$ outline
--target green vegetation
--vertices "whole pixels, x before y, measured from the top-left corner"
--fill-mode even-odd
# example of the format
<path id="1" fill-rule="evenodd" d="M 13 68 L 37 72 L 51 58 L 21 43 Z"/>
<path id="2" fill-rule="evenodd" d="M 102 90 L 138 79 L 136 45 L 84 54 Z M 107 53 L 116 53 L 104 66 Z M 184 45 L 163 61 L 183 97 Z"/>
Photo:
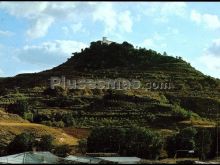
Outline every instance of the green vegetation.
<path id="1" fill-rule="evenodd" d="M 210 129 L 204 128 L 196 129 L 192 127 L 188 127 L 183 129 L 178 133 L 174 135 L 167 138 L 166 145 L 166 149 L 170 158 L 175 156 L 177 150 L 191 150 L 195 151 L 195 156 L 199 156 L 200 160 L 205 160 L 213 158 L 216 156 L 216 149 L 217 145 L 216 143 L 216 139 L 220 137 L 215 133 L 217 133 L 216 128 L 214 129 Z"/>
<path id="2" fill-rule="evenodd" d="M 126 128 L 118 128 L 104 127 L 100 127 L 102 128 L 97 128 L 93 130 L 91 134 L 88 138 L 88 142 L 87 143 L 89 152 L 114 152 L 122 154 L 120 155 L 132 156 L 136 156 L 144 158 L 153 159 L 159 157 L 160 152 L 162 148 L 162 140 L 159 136 L 159 135 L 149 130 L 143 128 L 133 127 L 125 129 Z"/>
<path id="3" fill-rule="evenodd" d="M 71 149 L 69 145 L 59 145 L 61 146 L 57 146 L 55 149 L 54 154 L 58 155 L 56 156 L 64 157 L 68 156 L 68 155 L 71 151 Z"/>
<path id="4" fill-rule="evenodd" d="M 81 139 L 79 142 L 78 148 L 79 152 L 79 153 L 84 154 L 85 154 L 88 149 L 87 144 L 87 139 Z"/>
<path id="5" fill-rule="evenodd" d="M 53 138 L 49 135 L 45 135 L 43 136 L 38 140 L 36 136 L 34 133 L 26 132 L 28 133 L 23 133 L 19 135 L 16 136 L 12 142 L 8 145 L 7 149 L 7 153 L 10 154 L 14 154 L 28 151 L 32 151 L 34 147 L 35 147 L 41 150 L 42 151 L 51 151 L 52 147 L 53 149 L 52 141 L 53 143 Z"/>
<path id="6" fill-rule="evenodd" d="M 9 104 L 7 108 L 7 112 L 17 114 L 21 116 L 25 119 L 28 120 L 33 121 L 33 115 L 30 111 L 30 107 L 28 101 L 24 99 L 20 99 L 22 100 L 17 100 L 17 102 L 12 104 Z"/>
<path id="7" fill-rule="evenodd" d="M 29 106 L 27 100 L 18 100 L 16 103 L 12 104 L 11 104 L 7 107 L 7 111 L 10 113 L 11 113 L 17 114 L 23 116 L 24 114 L 25 113 L 29 111 Z"/>
<path id="8" fill-rule="evenodd" d="M 188 127 L 182 130 L 177 134 L 168 138 L 167 143 L 167 150 L 170 157 L 174 157 L 175 154 L 177 150 L 195 150 L 195 136 L 197 133 L 196 129 L 191 127 Z"/>
<path id="9" fill-rule="evenodd" d="M 199 129 L 197 134 L 195 138 L 196 140 L 196 150 L 200 159 L 203 160 L 211 159 L 212 158 L 216 156 L 217 145 L 220 145 L 218 144 L 217 143 L 217 138 L 219 138 L 219 135 L 216 135 L 216 128 L 214 129 Z"/>
<path id="10" fill-rule="evenodd" d="M 175 104 L 173 107 L 172 112 L 172 114 L 176 119 L 183 120 L 191 119 L 192 115 L 192 112 L 191 111 L 187 111 L 183 108 L 182 108 L 179 106 Z"/>
<path id="11" fill-rule="evenodd" d="M 4 96 L 8 94 L 8 90 L 6 88 L 2 88 L 1 86 L 0 91 L 0 96 Z"/>
<path id="12" fill-rule="evenodd" d="M 47 95 L 55 97 L 62 97 L 66 95 L 66 92 L 62 87 L 56 86 L 55 89 L 51 89 L 50 87 L 45 89 L 43 93 L 45 95 Z"/>

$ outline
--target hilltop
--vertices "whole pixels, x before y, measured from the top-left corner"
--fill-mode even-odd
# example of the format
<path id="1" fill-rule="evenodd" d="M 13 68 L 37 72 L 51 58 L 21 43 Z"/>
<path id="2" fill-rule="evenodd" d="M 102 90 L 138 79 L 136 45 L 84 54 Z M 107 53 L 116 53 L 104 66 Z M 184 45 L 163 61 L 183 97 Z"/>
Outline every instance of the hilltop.
<path id="1" fill-rule="evenodd" d="M 136 78 L 145 81 L 147 80 L 152 81 L 172 81 L 175 85 L 175 91 L 199 91 L 203 92 L 212 90 L 213 94 L 218 93 L 220 80 L 205 75 L 191 66 L 188 62 L 184 61 L 181 57 L 176 57 L 170 56 L 165 53 L 163 55 L 150 49 L 148 50 L 144 48 L 136 48 L 128 42 L 124 42 L 121 44 L 113 42 L 110 44 L 102 43 L 102 41 L 98 41 L 96 42 L 92 42 L 89 48 L 82 49 L 81 52 L 75 52 L 71 58 L 70 58 L 64 63 L 50 70 L 47 70 L 39 73 L 31 74 L 21 74 L 11 78 L 7 78 L 0 80 L 1 87 L 13 88 L 15 86 L 29 88 L 27 87 L 44 86 L 48 85 L 48 79 L 52 76 L 78 77 L 91 78 Z"/>

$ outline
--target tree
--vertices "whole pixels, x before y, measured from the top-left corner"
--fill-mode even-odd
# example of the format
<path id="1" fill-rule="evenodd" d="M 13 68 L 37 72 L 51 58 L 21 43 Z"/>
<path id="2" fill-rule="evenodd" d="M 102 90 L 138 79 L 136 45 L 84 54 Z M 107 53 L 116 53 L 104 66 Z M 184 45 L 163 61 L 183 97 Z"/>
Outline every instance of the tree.
<path id="1" fill-rule="evenodd" d="M 50 135 L 44 135 L 40 137 L 37 137 L 36 134 L 35 134 L 31 132 L 26 132 L 16 136 L 8 146 L 7 149 L 7 153 L 10 154 L 14 154 L 23 152 L 32 151 L 34 147 L 38 150 L 45 151 L 51 151 L 53 147 L 53 137 Z"/>
<path id="2" fill-rule="evenodd" d="M 166 52 L 165 53 L 164 51 L 163 56 L 168 56 Z"/>
<path id="3" fill-rule="evenodd" d="M 168 137 L 167 142 L 167 146 L 166 146 L 168 153 L 169 156 L 172 157 L 174 156 L 177 150 L 195 150 L 196 148 L 195 135 L 196 137 L 197 131 L 195 128 L 191 127 L 187 127 L 182 130 L 177 134 L 170 137 Z"/>
<path id="4" fill-rule="evenodd" d="M 42 151 L 51 151 L 53 147 L 53 142 L 54 138 L 50 135 L 43 135 L 41 138 L 41 139 L 38 145 Z"/>
<path id="5" fill-rule="evenodd" d="M 125 139 L 125 150 L 127 151 L 127 155 L 130 156 L 138 156 L 144 158 L 152 159 L 156 159 L 158 158 L 163 145 L 163 142 L 161 138 L 158 134 L 151 131 L 147 129 L 133 126 L 129 129 L 127 129 Z"/>
<path id="6" fill-rule="evenodd" d="M 181 130 L 177 137 L 177 140 L 179 145 L 179 149 L 184 150 L 195 150 L 196 145 L 195 144 L 195 135 L 197 134 L 197 130 L 195 128 L 191 127 L 186 127 L 188 128 L 183 128 L 185 129 Z"/>
<path id="7" fill-rule="evenodd" d="M 206 160 L 206 159 L 208 155 L 211 151 L 211 148 L 213 141 L 210 131 L 203 129 L 199 131 L 197 137 L 196 152 L 197 150 L 200 159 L 202 160 Z"/>
<path id="8" fill-rule="evenodd" d="M 131 44 L 125 41 L 122 43 L 122 47 L 126 48 L 127 49 L 134 49 L 134 46 Z"/>
<path id="9" fill-rule="evenodd" d="M 79 148 L 80 153 L 85 154 L 87 151 L 87 140 L 85 139 L 83 139 L 79 141 L 78 150 Z"/>
<path id="10" fill-rule="evenodd" d="M 27 100 L 23 99 L 22 99 L 20 100 L 19 100 L 15 103 L 14 104 L 10 104 L 7 108 L 7 110 L 10 114 L 11 113 L 17 114 L 23 117 L 25 113 L 28 113 L 29 111 L 29 104 Z"/>
<path id="11" fill-rule="evenodd" d="M 177 143 L 176 139 L 178 138 L 176 136 L 178 135 L 172 135 L 174 136 L 170 136 L 167 138 L 166 145 L 166 149 L 168 153 L 168 157 L 174 157 L 174 156 L 176 152 L 177 149 L 178 151 Z"/>
<path id="12" fill-rule="evenodd" d="M 159 155 L 163 145 L 163 141 L 161 139 L 159 135 L 145 128 L 133 127 L 125 129 L 121 128 L 103 127 L 99 128 L 97 128 L 92 131 L 88 139 L 88 152 L 115 152 L 125 156 L 136 156 L 144 158 L 154 159 L 158 158 Z"/>
<path id="13" fill-rule="evenodd" d="M 28 133 L 23 133 L 19 135 L 16 136 L 12 142 L 8 145 L 7 149 L 7 153 L 10 154 L 23 153 L 21 152 L 31 151 L 35 144 L 35 135 L 32 133 L 26 132 Z"/>
<path id="14" fill-rule="evenodd" d="M 62 146 L 57 146 L 54 151 L 54 154 L 61 157 L 66 157 L 68 154 L 69 153 L 71 152 L 71 149 L 69 145 L 60 145 Z"/>
<path id="15" fill-rule="evenodd" d="M 88 143 L 88 152 L 118 152 L 121 141 L 121 138 L 122 140 L 124 136 L 123 129 L 119 128 L 105 127 L 99 127 L 101 128 L 96 128 L 93 130 L 88 138 L 87 145 Z"/>

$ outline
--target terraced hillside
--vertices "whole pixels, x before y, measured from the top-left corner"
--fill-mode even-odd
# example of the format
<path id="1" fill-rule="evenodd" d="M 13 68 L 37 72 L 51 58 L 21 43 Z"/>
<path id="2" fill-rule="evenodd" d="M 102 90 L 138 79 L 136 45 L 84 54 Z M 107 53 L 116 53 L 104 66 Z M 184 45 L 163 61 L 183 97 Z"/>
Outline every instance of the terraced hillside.
<path id="1" fill-rule="evenodd" d="M 147 50 L 144 48 L 135 49 L 131 44 L 124 42 L 122 44 L 114 43 L 107 45 L 99 41 L 91 43 L 90 47 L 85 49 L 78 53 L 73 53 L 74 55 L 68 61 L 53 69 L 33 74 L 22 74 L 12 78 L 0 79 L 1 91 L 3 96 L 0 101 L 2 107 L 6 107 L 18 99 L 15 93 L 18 92 L 30 101 L 36 101 L 38 102 L 33 113 L 39 112 L 38 115 L 46 114 L 50 117 L 39 118 L 35 117 L 35 122 L 50 121 L 52 115 L 61 112 L 65 114 L 71 114 L 78 124 L 84 121 L 86 126 L 91 125 L 93 120 L 99 120 L 104 121 L 110 118 L 113 120 L 117 118 L 115 122 L 122 121 L 125 117 L 128 123 L 135 119 L 137 124 L 149 125 L 151 120 L 157 123 L 158 127 L 162 126 L 164 119 L 169 119 L 175 126 L 177 117 L 175 113 L 176 109 L 181 113 L 183 121 L 186 117 L 186 113 L 192 117 L 205 118 L 216 120 L 218 119 L 217 113 L 220 106 L 220 80 L 205 75 L 198 71 L 179 57 L 174 57 L 160 54 L 152 50 Z M 112 79 L 121 78 L 125 78 L 130 80 L 135 79 L 140 80 L 144 85 L 150 82 L 158 82 L 162 83 L 171 82 L 173 86 L 168 90 L 159 89 L 143 90 L 130 90 L 130 94 L 135 96 L 128 96 L 128 91 L 121 94 L 113 94 L 110 96 L 106 90 L 92 90 L 88 89 L 82 90 L 69 90 L 67 96 L 61 99 L 57 96 L 49 97 L 44 95 L 44 90 L 49 87 L 49 80 L 51 76 L 63 76 L 69 79 L 85 78 L 102 79 L 108 78 Z M 6 93 L 3 90 L 8 89 Z M 62 102 L 62 104 L 56 104 Z"/>
<path id="2" fill-rule="evenodd" d="M 198 71 L 180 57 L 174 57 L 160 54 L 152 50 L 147 50 L 144 48 L 135 49 L 131 44 L 124 42 L 122 44 L 114 43 L 109 45 L 103 44 L 99 41 L 91 43 L 90 47 L 85 49 L 78 53 L 73 53 L 73 56 L 68 61 L 53 69 L 33 74 L 22 74 L 12 78 L 1 79 L 0 82 L 1 89 L 6 89 L 4 88 L 12 89 L 16 87 L 26 90 L 27 95 L 31 93 L 26 89 L 40 87 L 40 88 L 49 87 L 49 80 L 51 76 L 66 76 L 66 79 L 86 78 L 101 79 L 106 78 L 115 79 L 117 78 L 136 79 L 140 80 L 143 84 L 150 82 L 170 82 L 173 84 L 173 88 L 169 90 L 149 90 L 152 92 L 159 92 L 165 96 L 171 104 L 176 103 L 186 109 L 197 113 L 203 117 L 209 117 L 216 118 L 220 103 L 220 80 L 205 75 Z M 78 90 L 78 95 L 95 95 L 104 94 L 103 91 L 96 93 L 90 91 L 84 92 L 83 89 L 80 93 Z"/>

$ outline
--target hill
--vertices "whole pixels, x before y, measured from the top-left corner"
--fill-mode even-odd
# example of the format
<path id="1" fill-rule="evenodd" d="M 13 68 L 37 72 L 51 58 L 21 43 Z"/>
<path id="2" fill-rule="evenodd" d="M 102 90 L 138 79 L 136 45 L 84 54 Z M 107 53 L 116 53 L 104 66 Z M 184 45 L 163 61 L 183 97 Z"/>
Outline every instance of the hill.
<path id="1" fill-rule="evenodd" d="M 0 85 L 2 90 L 6 88 L 11 89 L 18 87 L 23 90 L 29 91 L 25 89 L 40 87 L 39 88 L 49 87 L 49 80 L 51 76 L 57 76 L 59 77 L 64 76 L 68 79 L 77 79 L 84 78 L 101 79 L 105 78 L 114 79 L 118 78 L 133 79 L 138 79 L 144 84 L 155 82 L 158 83 L 170 82 L 173 84 L 173 88 L 169 90 L 151 90 L 148 92 L 161 93 L 166 97 L 171 104 L 176 103 L 185 108 L 206 117 L 208 111 L 212 111 L 213 117 L 215 116 L 220 104 L 220 80 L 205 75 L 199 71 L 198 71 L 180 57 L 176 57 L 168 56 L 165 52 L 163 55 L 152 50 L 148 50 L 144 48 L 134 48 L 129 42 L 124 42 L 121 44 L 114 42 L 108 45 L 99 41 L 95 42 L 92 42 L 89 48 L 82 49 L 81 52 L 72 53 L 74 55 L 64 63 L 50 70 L 47 70 L 39 73 L 31 74 L 21 74 L 11 78 L 7 78 L 0 80 Z M 81 90 L 80 94 L 90 94 L 94 95 L 94 90 Z M 104 94 L 103 91 L 98 91 L 99 94 Z M 97 90 L 95 94 L 97 96 Z"/>
<path id="2" fill-rule="evenodd" d="M 134 48 L 129 42 L 106 44 L 98 41 L 91 43 L 90 47 L 83 49 L 79 52 L 73 53 L 73 56 L 64 63 L 50 70 L 32 74 L 22 74 L 9 78 L 0 79 L 0 106 L 7 109 L 8 105 L 13 104 L 20 98 L 26 99 L 30 105 L 30 112 L 34 114 L 33 122 L 50 126 L 61 127 L 84 127 L 89 128 L 97 126 L 110 125 L 127 127 L 134 124 L 146 127 L 160 131 L 167 130 L 165 133 L 174 131 L 178 128 L 186 127 L 190 125 L 198 127 L 214 127 L 219 118 L 218 113 L 220 105 L 220 80 L 205 75 L 194 68 L 180 57 L 174 57 L 170 56 L 165 53 L 163 55 L 152 50 L 148 50 L 144 48 Z M 164 83 L 171 82 L 173 85 L 171 89 L 165 90 L 160 88 L 144 90 L 142 88 L 138 89 L 123 90 L 87 89 L 79 89 L 52 91 L 53 95 L 48 93 L 49 85 L 49 80 L 51 76 L 64 76 L 68 79 L 79 79 L 83 78 L 90 79 L 114 79 L 121 78 L 130 80 L 135 79 L 140 80 L 143 85 L 154 82 L 159 83 Z M 22 127 L 18 130 L 24 130 Z"/>
<path id="3" fill-rule="evenodd" d="M 16 135 L 26 131 L 33 131 L 40 135 L 46 133 L 48 133 L 54 136 L 57 144 L 66 144 L 73 145 L 77 144 L 79 139 L 83 139 L 88 137 L 92 128 L 105 126 L 129 128 L 135 125 L 159 132 L 162 137 L 167 138 L 172 135 L 189 126 L 208 129 L 212 130 L 218 124 L 219 118 L 218 114 L 220 107 L 220 80 L 203 74 L 194 68 L 180 57 L 174 57 L 170 56 L 165 53 L 163 55 L 152 50 L 148 50 L 144 48 L 135 48 L 127 42 L 106 44 L 99 41 L 92 42 L 89 48 L 82 49 L 81 52 L 77 52 L 64 63 L 49 70 L 31 74 L 21 74 L 14 77 L 4 78 L 0 79 L 0 146 L 6 146 L 13 138 Z M 55 76 L 59 77 L 64 76 L 69 80 L 91 79 L 95 80 L 104 79 L 125 79 L 131 81 L 135 79 L 141 81 L 141 87 L 137 89 L 124 89 L 120 90 L 112 89 L 93 89 L 89 88 L 81 89 L 63 89 L 62 87 L 50 88 L 50 80 L 51 76 Z M 171 84 L 170 88 L 163 89 L 165 83 Z M 23 105 L 18 104 L 19 99 L 27 103 Z M 27 118 L 26 113 L 32 116 L 32 118 Z M 23 110 L 25 113 L 18 113 Z"/>

